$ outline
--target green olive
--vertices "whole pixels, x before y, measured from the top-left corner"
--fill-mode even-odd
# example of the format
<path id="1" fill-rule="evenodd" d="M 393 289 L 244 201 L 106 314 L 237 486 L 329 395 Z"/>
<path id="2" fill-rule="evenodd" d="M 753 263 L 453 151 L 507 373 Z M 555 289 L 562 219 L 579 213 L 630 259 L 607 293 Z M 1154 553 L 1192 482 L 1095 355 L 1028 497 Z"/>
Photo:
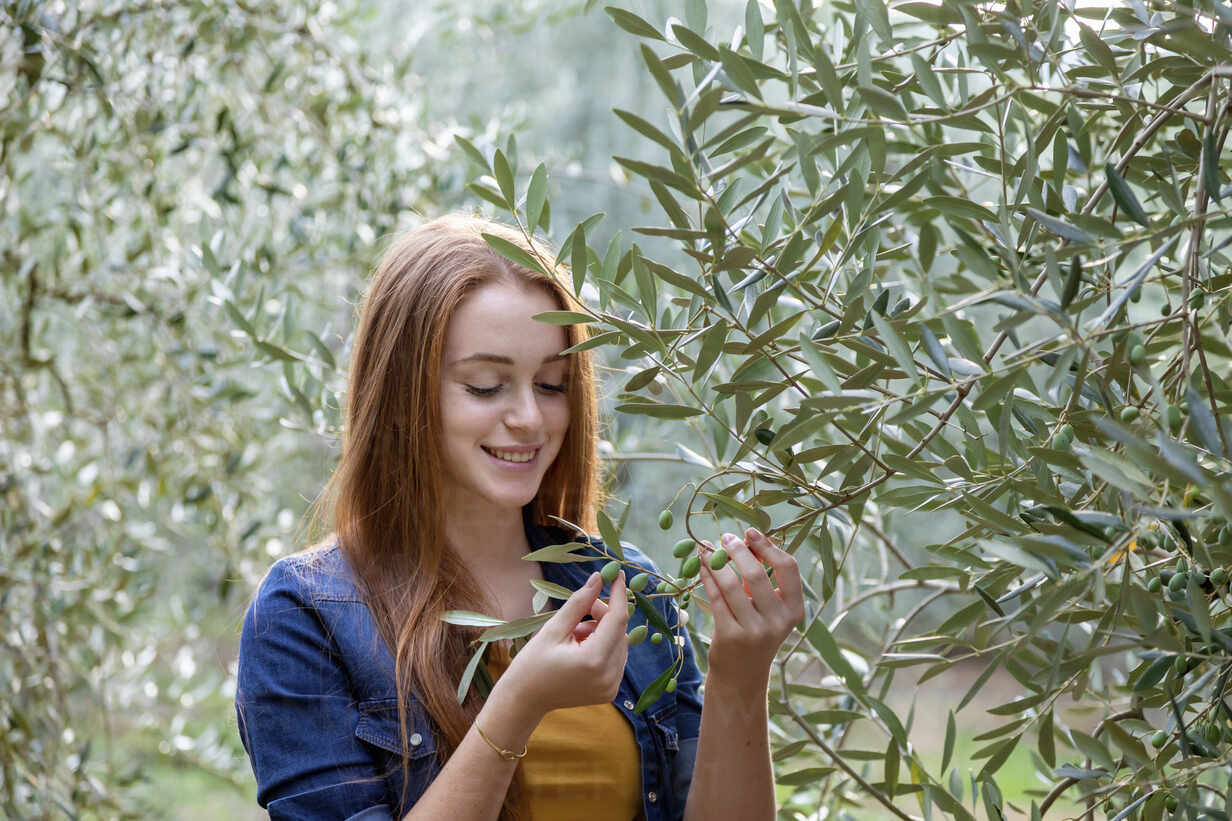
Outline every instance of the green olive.
<path id="1" fill-rule="evenodd" d="M 1210 580 L 1216 587 L 1222 587 L 1228 582 L 1229 576 L 1228 570 L 1223 567 L 1218 567 L 1213 570 L 1210 575 Z"/>
<path id="2" fill-rule="evenodd" d="M 673 515 L 670 509 L 665 509 L 659 514 L 658 524 L 661 530 L 669 530 L 672 526 L 674 519 Z"/>
<path id="3" fill-rule="evenodd" d="M 668 682 L 665 688 L 665 692 L 672 693 L 676 690 L 677 686 L 677 679 L 674 677 L 668 680 Z"/>
<path id="4" fill-rule="evenodd" d="M 691 578 L 697 575 L 700 571 L 700 558 L 696 553 L 686 558 L 681 569 L 681 576 L 684 578 Z"/>
<path id="5" fill-rule="evenodd" d="M 1064 452 L 1069 450 L 1072 445 L 1072 440 L 1059 432 L 1052 437 L 1051 444 L 1053 450 Z"/>
<path id="6" fill-rule="evenodd" d="M 1155 732 L 1150 739 L 1152 746 L 1158 748 L 1162 747 L 1168 742 L 1168 736 L 1163 730 Z"/>
<path id="7" fill-rule="evenodd" d="M 686 539 L 681 540 L 676 543 L 673 549 L 673 556 L 676 558 L 683 558 L 694 550 L 695 542 L 691 539 Z"/>
<path id="8" fill-rule="evenodd" d="M 627 589 L 635 593 L 640 592 L 647 586 L 650 577 L 648 573 L 643 572 L 635 575 L 630 581 Z"/>
<path id="9" fill-rule="evenodd" d="M 1185 572 L 1177 572 L 1169 582 L 1168 586 L 1169 592 L 1178 593 L 1186 590 L 1188 585 L 1188 574 Z"/>
<path id="10" fill-rule="evenodd" d="M 627 615 L 630 619 L 636 611 L 636 606 L 633 602 L 629 602 L 627 606 Z"/>
<path id="11" fill-rule="evenodd" d="M 600 572 L 602 580 L 606 583 L 610 584 L 614 582 L 621 569 L 621 563 L 615 559 L 606 563 Z"/>
<path id="12" fill-rule="evenodd" d="M 1158 577 L 1152 577 L 1148 583 L 1147 588 L 1150 593 L 1158 593 L 1162 588 L 1162 580 Z"/>
<path id="13" fill-rule="evenodd" d="M 1165 407 L 1164 414 L 1164 419 L 1169 431 L 1175 433 L 1181 427 L 1182 421 L 1182 416 L 1179 408 L 1170 404 Z"/>
<path id="14" fill-rule="evenodd" d="M 650 639 L 652 643 L 657 644 L 661 644 L 665 638 L 661 632 L 656 632 L 651 635 Z"/>
<path id="15" fill-rule="evenodd" d="M 720 570 L 728 563 L 729 557 L 727 552 L 724 548 L 720 548 L 711 555 L 709 562 L 709 567 L 714 571 Z"/>
<path id="16" fill-rule="evenodd" d="M 1174 657 L 1173 668 L 1176 673 L 1182 675 L 1186 673 L 1188 669 L 1188 659 L 1183 655 L 1178 655 Z"/>
<path id="17" fill-rule="evenodd" d="M 635 645 L 641 643 L 647 637 L 648 629 L 647 625 L 641 623 L 629 631 L 627 638 L 629 645 Z"/>
<path id="18" fill-rule="evenodd" d="M 1130 352 L 1129 358 L 1132 365 L 1139 367 L 1145 364 L 1146 360 L 1146 350 L 1144 345 L 1136 345 Z"/>
<path id="19" fill-rule="evenodd" d="M 1120 413 L 1120 420 L 1129 424 L 1139 418 L 1140 410 L 1135 406 L 1130 405 L 1123 407 Z"/>
<path id="20" fill-rule="evenodd" d="M 1075 433 L 1072 424 L 1066 423 L 1059 426 L 1057 433 L 1060 435 L 1064 436 L 1072 441 L 1074 439 Z"/>

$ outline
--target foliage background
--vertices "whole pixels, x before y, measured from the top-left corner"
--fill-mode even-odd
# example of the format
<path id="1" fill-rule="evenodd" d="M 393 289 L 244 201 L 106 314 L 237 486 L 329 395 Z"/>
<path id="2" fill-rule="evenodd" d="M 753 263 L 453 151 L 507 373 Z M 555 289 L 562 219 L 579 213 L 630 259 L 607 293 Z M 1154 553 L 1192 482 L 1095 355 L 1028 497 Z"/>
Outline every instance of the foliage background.
<path id="1" fill-rule="evenodd" d="M 1228 587 L 1189 573 L 1172 593 L 1149 589 L 1188 561 L 1209 573 L 1229 563 L 1229 266 L 1226 153 L 1231 10 L 1220 2 L 1115 5 L 858 3 L 644 3 L 606 13 L 577 4 L 483 2 L 421 9 L 308 2 L 7 3 L 0 9 L 0 195 L 3 199 L 0 375 L 1 611 L 0 801 L 10 817 L 257 814 L 231 710 L 236 632 L 248 595 L 272 558 L 299 547 L 299 518 L 330 470 L 353 302 L 383 238 L 411 219 L 463 206 L 523 221 L 543 197 L 550 205 L 549 234 L 580 275 L 605 341 L 612 490 L 632 504 L 623 536 L 675 571 L 671 542 L 752 523 L 773 525 L 807 571 L 811 598 L 806 630 L 776 672 L 771 724 L 783 817 L 921 815 L 986 817 L 1077 814 L 1084 794 L 1101 815 L 1228 814 Z M 657 531 L 655 511 L 669 503 L 678 514 L 672 534 Z M 705 647 L 705 613 L 693 605 L 695 640 Z"/>

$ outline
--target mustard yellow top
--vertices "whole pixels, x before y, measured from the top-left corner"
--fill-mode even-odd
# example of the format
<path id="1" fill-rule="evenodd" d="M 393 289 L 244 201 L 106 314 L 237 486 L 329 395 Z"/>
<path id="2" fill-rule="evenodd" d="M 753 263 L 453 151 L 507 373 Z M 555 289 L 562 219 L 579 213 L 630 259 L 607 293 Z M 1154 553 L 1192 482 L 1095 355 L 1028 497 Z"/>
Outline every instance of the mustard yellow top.
<path id="1" fill-rule="evenodd" d="M 533 732 L 526 746 L 527 754 L 520 762 L 528 790 L 532 821 L 574 821 L 583 816 L 589 821 L 635 821 L 641 818 L 640 752 L 630 723 L 613 704 L 607 703 L 554 710 L 547 714 Z M 511 660 L 504 642 L 495 642 L 488 656 L 488 668 L 495 682 L 507 668 Z"/>

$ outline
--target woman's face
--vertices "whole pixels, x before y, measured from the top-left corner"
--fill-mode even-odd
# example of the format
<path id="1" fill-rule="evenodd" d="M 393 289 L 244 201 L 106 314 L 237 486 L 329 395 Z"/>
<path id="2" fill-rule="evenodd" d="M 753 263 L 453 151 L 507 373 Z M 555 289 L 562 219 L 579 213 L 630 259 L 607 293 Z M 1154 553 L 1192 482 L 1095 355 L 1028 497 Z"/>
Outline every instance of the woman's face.
<path id="1" fill-rule="evenodd" d="M 564 328 L 533 321 L 532 315 L 560 309 L 554 297 L 543 289 L 497 279 L 471 292 L 457 309 L 448 325 L 442 374 L 441 395 L 446 511 L 472 513 L 484 508 L 493 512 L 519 509 L 534 499 L 544 475 L 556 457 L 570 422 L 566 383 L 568 360 L 558 355 L 569 346 Z"/>

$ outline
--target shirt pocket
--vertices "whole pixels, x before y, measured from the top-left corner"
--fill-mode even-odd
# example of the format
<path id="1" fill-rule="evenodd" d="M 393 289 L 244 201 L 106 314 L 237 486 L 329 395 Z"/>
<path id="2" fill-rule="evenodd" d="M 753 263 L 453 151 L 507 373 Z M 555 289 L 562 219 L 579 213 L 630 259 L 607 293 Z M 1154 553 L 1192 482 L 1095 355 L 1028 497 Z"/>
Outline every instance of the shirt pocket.
<path id="1" fill-rule="evenodd" d="M 381 765 L 381 774 L 385 779 L 392 806 L 401 806 L 404 812 L 409 810 L 428 787 L 437 772 L 436 747 L 430 721 L 420 709 L 411 709 L 407 716 L 408 779 L 404 786 L 401 753 L 403 749 L 396 698 L 380 698 L 359 701 L 357 705 L 360 716 L 354 734 L 361 741 L 374 748 L 373 759 Z"/>

